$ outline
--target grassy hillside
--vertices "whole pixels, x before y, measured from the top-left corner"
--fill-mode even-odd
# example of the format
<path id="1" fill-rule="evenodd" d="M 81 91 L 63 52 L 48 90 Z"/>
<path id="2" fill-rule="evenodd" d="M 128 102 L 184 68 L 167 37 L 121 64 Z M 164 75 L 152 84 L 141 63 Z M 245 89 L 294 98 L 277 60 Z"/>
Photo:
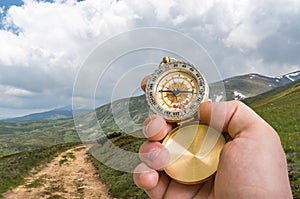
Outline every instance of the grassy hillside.
<path id="1" fill-rule="evenodd" d="M 93 158 L 94 165 L 95 165 L 99 172 L 100 176 L 107 186 L 112 197 L 117 198 L 136 198 L 143 199 L 149 198 L 142 190 L 136 187 L 133 181 L 132 173 L 128 173 L 116 170 L 113 169 L 105 165 L 95 158 Z M 110 140 L 113 144 L 122 148 L 127 151 L 131 151 L 137 153 L 140 145 L 146 140 L 144 139 L 140 139 L 124 134 L 120 135 L 122 136 L 111 138 Z M 102 156 L 106 159 L 114 159 L 119 156 L 123 154 L 117 154 L 105 153 L 110 150 L 111 144 L 107 142 L 100 146 L 90 149 Z M 128 162 L 128 160 L 123 162 L 121 166 L 128 167 L 126 166 L 133 167 L 137 166 L 140 161 L 135 157 Z"/>
<path id="2" fill-rule="evenodd" d="M 15 186 L 22 182 L 23 178 L 34 165 L 43 164 L 41 160 L 48 161 L 56 149 L 59 151 L 60 145 L 54 146 L 60 143 L 71 142 L 76 142 L 79 140 L 74 125 L 73 120 L 60 120 L 56 121 L 48 121 L 30 122 L 10 123 L 0 122 L 0 157 L 5 155 L 0 160 L 0 193 L 8 189 L 9 186 Z M 300 114 L 300 82 L 298 81 L 252 98 L 245 100 L 251 107 L 269 123 L 274 127 L 281 137 L 282 144 L 287 155 L 289 170 L 289 175 L 293 192 L 295 198 L 300 198 L 300 126 L 299 122 Z M 131 132 L 131 124 L 127 122 L 128 118 L 136 124 L 141 124 L 149 113 L 144 95 L 130 99 L 118 100 L 112 104 L 108 104 L 101 107 L 96 110 L 96 115 L 103 132 L 90 131 L 97 137 L 99 133 L 105 133 L 112 143 L 102 141 L 101 139 L 97 140 L 98 144 L 91 149 L 96 153 L 109 160 L 112 154 L 107 153 L 113 144 L 127 151 L 138 152 L 139 146 L 146 140 L 142 138 L 137 138 L 127 134 L 123 131 Z M 119 171 L 107 167 L 96 159 L 93 159 L 94 163 L 102 177 L 109 187 L 111 195 L 116 198 L 147 198 L 146 194 L 135 186 L 132 179 L 132 174 Z M 251 93 L 250 87 L 241 85 L 241 81 L 232 80 L 228 94 L 234 89 L 238 89 L 238 84 Z M 87 114 L 81 117 L 87 124 L 92 114 Z M 138 165 L 139 159 L 133 159 L 130 166 Z M 120 124 L 116 124 L 116 118 L 124 122 Z M 135 131 L 132 135 L 141 134 L 141 131 Z M 93 128 L 95 124 L 84 125 Z M 253 89 L 260 88 L 259 83 Z M 19 153 L 18 154 L 7 156 L 7 154 Z M 51 147 L 42 151 L 43 147 Z M 17 153 L 25 150 L 27 152 Z M 27 150 L 35 150 L 31 152 Z"/>
<path id="3" fill-rule="evenodd" d="M 127 99 L 119 100 L 111 104 L 105 105 L 97 109 L 96 112 L 99 124 L 111 142 L 102 142 L 107 139 L 100 140 L 102 139 L 97 140 L 98 143 L 89 150 L 94 154 L 98 154 L 102 160 L 107 160 L 119 158 L 122 158 L 123 154 L 113 153 L 107 153 L 111 150 L 112 144 L 121 148 L 127 151 L 138 153 L 139 147 L 147 139 L 137 138 L 132 135 L 142 135 L 142 131 L 135 131 L 131 129 L 131 124 L 125 121 L 131 120 L 136 124 L 141 125 L 144 120 L 148 116 L 149 112 L 144 95 L 140 96 Z M 101 175 L 102 180 L 106 183 L 112 196 L 116 198 L 148 198 L 146 194 L 143 191 L 136 187 L 133 181 L 132 174 L 116 170 L 113 169 L 105 165 L 95 158 L 93 158 L 94 165 L 95 165 Z M 127 167 L 133 168 L 141 161 L 136 157 L 127 157 L 125 162 L 123 162 L 121 167 Z M 125 133 L 124 128 L 127 132 L 131 132 L 131 135 Z M 121 123 L 116 124 L 116 120 L 120 121 Z M 128 162 L 129 158 L 131 162 Z"/>
<path id="4" fill-rule="evenodd" d="M 116 101 L 111 104 L 105 105 L 97 109 L 96 108 L 97 117 L 99 121 L 99 125 L 101 125 L 101 127 L 105 132 L 118 131 L 122 131 L 121 127 L 126 128 L 126 132 L 131 132 L 130 125 L 128 125 L 128 121 L 132 121 L 136 124 L 141 124 L 144 120 L 149 114 L 149 111 L 145 97 L 145 95 L 140 95 L 142 96 L 132 97 L 129 99 L 123 99 Z M 121 123 L 116 124 L 116 121 L 120 121 Z"/>
<path id="5" fill-rule="evenodd" d="M 285 97 L 291 94 L 295 93 L 300 92 L 300 80 L 296 80 L 298 81 L 293 82 L 264 93 L 260 95 L 255 96 L 250 98 L 245 99 L 244 102 L 247 104 L 251 104 L 249 105 L 253 108 L 258 107 L 269 104 L 269 105 L 274 101 L 282 99 L 281 100 L 281 101 L 285 100 Z M 291 104 L 292 104 L 296 103 L 297 99 L 293 100 L 292 98 L 289 102 Z"/>
<path id="6" fill-rule="evenodd" d="M 0 157 L 3 156 L 20 152 L 25 151 L 46 147 L 63 143 L 78 142 L 79 140 L 77 133 L 74 126 L 73 120 L 57 120 L 53 121 L 50 120 L 46 121 L 33 121 L 12 123 L 8 122 L 0 122 Z"/>
<path id="7" fill-rule="evenodd" d="M 279 133 L 283 147 L 286 153 L 289 169 L 289 174 L 291 185 L 295 198 L 300 198 L 300 160 L 299 156 L 300 152 L 300 109 L 300 80 L 280 88 L 250 99 L 244 101 L 251 104 L 248 104 L 263 118 Z"/>

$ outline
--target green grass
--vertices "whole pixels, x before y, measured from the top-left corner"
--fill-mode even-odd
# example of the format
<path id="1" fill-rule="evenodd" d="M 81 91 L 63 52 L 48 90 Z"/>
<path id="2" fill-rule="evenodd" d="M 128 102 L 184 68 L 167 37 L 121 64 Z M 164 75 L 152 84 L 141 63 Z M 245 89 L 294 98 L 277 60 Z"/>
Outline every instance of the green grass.
<path id="1" fill-rule="evenodd" d="M 116 170 L 109 167 L 100 162 L 94 157 L 92 157 L 92 160 L 99 173 L 101 178 L 109 188 L 109 191 L 112 197 L 117 198 L 148 198 L 148 196 L 140 189 L 136 187 L 133 181 L 132 173 L 128 173 Z M 139 139 L 128 135 L 123 134 L 120 136 L 109 140 L 114 144 L 127 151 L 131 151 L 137 153 L 140 145 L 146 140 L 144 139 Z M 107 143 L 102 144 L 104 145 L 98 147 L 92 148 L 93 152 L 101 155 L 103 159 L 119 159 L 118 155 L 123 155 L 121 154 L 110 154 L 106 151 L 111 149 L 111 145 Z M 124 166 L 129 166 L 133 168 L 140 162 L 138 159 L 134 159 L 129 162 L 123 162 Z"/>
<path id="2" fill-rule="evenodd" d="M 144 191 L 140 189 L 135 185 L 133 181 L 132 174 L 115 170 L 104 165 L 97 160 L 93 158 L 94 164 L 98 171 L 101 175 L 101 178 L 108 187 L 110 193 L 112 197 L 117 198 L 134 198 L 145 199 L 149 197 L 144 192 Z"/>
<path id="3" fill-rule="evenodd" d="M 292 84 L 288 85 L 282 89 L 282 88 L 263 94 L 263 96 L 259 96 L 255 99 L 251 99 L 251 103 L 250 106 L 264 119 L 277 131 L 281 139 L 281 142 L 286 154 L 288 165 L 290 182 L 293 193 L 294 198 L 300 198 L 300 160 L 299 156 L 300 152 L 300 121 L 299 123 L 300 115 L 300 83 L 299 81 Z"/>
<path id="4" fill-rule="evenodd" d="M 43 148 L 32 151 L 27 151 L 3 157 L 0 158 L 0 199 L 2 194 L 12 188 L 20 185 L 25 182 L 24 178 L 27 177 L 32 169 L 40 165 L 45 164 L 51 161 L 55 157 L 64 151 L 68 149 L 78 145 L 80 143 L 69 143 L 67 144 L 61 144 L 49 147 L 50 148 Z M 42 181 L 36 182 L 27 186 L 37 186 Z"/>

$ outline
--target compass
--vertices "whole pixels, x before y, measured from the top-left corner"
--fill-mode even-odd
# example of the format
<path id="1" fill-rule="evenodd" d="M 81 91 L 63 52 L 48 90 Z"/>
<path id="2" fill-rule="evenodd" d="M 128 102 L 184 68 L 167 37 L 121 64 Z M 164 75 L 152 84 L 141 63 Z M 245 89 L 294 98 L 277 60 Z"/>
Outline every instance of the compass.
<path id="1" fill-rule="evenodd" d="M 207 84 L 205 79 L 198 69 L 191 64 L 186 62 L 179 61 L 169 57 L 165 57 L 159 66 L 159 67 L 152 75 L 147 84 L 146 89 L 146 98 L 150 107 L 152 111 L 161 115 L 168 121 L 173 122 L 179 122 L 185 120 L 194 116 L 200 103 L 207 101 L 208 97 L 208 92 L 209 88 Z"/>
<path id="2" fill-rule="evenodd" d="M 178 60 L 168 57 L 164 57 L 158 67 L 151 76 L 146 85 L 146 99 L 151 111 L 160 115 L 168 122 L 177 124 L 177 128 L 171 131 L 165 138 L 162 143 L 168 150 L 170 154 L 169 164 L 163 170 L 172 178 L 184 184 L 193 184 L 205 181 L 216 172 L 219 160 L 219 156 L 225 143 L 225 140 L 221 133 L 200 122 L 196 122 L 195 117 L 197 113 L 199 105 L 203 102 L 208 101 L 209 88 L 206 80 L 198 68 L 190 63 Z"/>

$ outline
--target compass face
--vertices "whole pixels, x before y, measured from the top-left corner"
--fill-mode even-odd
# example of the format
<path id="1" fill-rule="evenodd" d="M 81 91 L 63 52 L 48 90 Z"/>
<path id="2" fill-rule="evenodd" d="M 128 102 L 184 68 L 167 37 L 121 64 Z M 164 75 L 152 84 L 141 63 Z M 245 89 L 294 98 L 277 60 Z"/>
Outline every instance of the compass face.
<path id="1" fill-rule="evenodd" d="M 206 82 L 204 78 L 197 68 L 192 65 L 191 64 L 179 61 L 172 61 L 168 63 L 162 63 L 158 69 L 153 73 L 148 82 L 146 88 L 146 98 L 150 107 L 152 111 L 163 116 L 166 120 L 171 121 L 179 121 L 187 119 L 193 116 L 197 111 L 200 103 L 207 100 L 208 96 L 208 87 Z"/>

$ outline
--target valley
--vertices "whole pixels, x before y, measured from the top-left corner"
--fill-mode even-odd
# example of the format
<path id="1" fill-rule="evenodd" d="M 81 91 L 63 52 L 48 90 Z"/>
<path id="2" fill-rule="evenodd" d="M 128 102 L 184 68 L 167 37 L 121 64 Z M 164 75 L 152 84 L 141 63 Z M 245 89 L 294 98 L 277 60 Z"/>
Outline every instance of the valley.
<path id="1" fill-rule="evenodd" d="M 38 121 L 16 122 L 0 122 L 0 157 L 21 152 L 26 151 L 47 147 L 54 145 L 65 143 L 72 143 L 80 141 L 77 134 L 75 129 L 73 120 L 48 120 L 46 121 Z"/>
<path id="2" fill-rule="evenodd" d="M 236 99 L 242 100 L 252 108 L 274 128 L 278 133 L 287 157 L 290 181 L 295 199 L 300 197 L 300 158 L 296 155 L 300 153 L 300 126 L 299 122 L 300 114 L 300 73 L 295 72 L 281 77 L 270 78 L 256 74 L 252 74 L 230 78 L 226 80 L 222 83 L 218 82 L 210 85 L 211 94 L 212 98 L 225 94 L 219 93 L 221 86 L 225 87 L 227 100 Z M 37 166 L 51 161 L 64 151 L 77 147 L 80 140 L 73 119 L 68 119 L 64 120 L 40 120 L 17 122 L 0 121 L 0 195 L 11 188 L 24 184 L 24 178 L 29 175 L 31 170 Z M 79 120 L 85 122 L 83 126 L 87 127 L 88 137 L 93 145 L 90 149 L 90 153 L 95 154 L 101 154 L 103 158 L 109 160 L 112 155 L 120 155 L 107 153 L 113 145 L 117 146 L 127 151 L 131 151 L 137 153 L 139 147 L 145 140 L 142 136 L 141 130 L 133 128 L 133 124 L 138 126 L 142 124 L 143 120 L 148 116 L 149 112 L 144 95 L 116 101 L 111 104 L 104 105 L 96 109 L 95 112 L 90 112 L 79 117 Z M 92 157 L 92 161 L 103 181 L 106 185 L 110 195 L 115 198 L 148 198 L 145 194 L 134 185 L 132 178 L 132 174 L 112 169 L 103 164 L 96 158 Z M 95 123 L 89 121 L 96 112 L 97 122 L 101 127 L 101 131 L 95 130 Z M 130 166 L 132 167 L 140 161 L 133 158 Z M 20 176 L 20 180 L 16 181 L 14 176 Z M 13 165 L 14 170 L 6 170 Z"/>

